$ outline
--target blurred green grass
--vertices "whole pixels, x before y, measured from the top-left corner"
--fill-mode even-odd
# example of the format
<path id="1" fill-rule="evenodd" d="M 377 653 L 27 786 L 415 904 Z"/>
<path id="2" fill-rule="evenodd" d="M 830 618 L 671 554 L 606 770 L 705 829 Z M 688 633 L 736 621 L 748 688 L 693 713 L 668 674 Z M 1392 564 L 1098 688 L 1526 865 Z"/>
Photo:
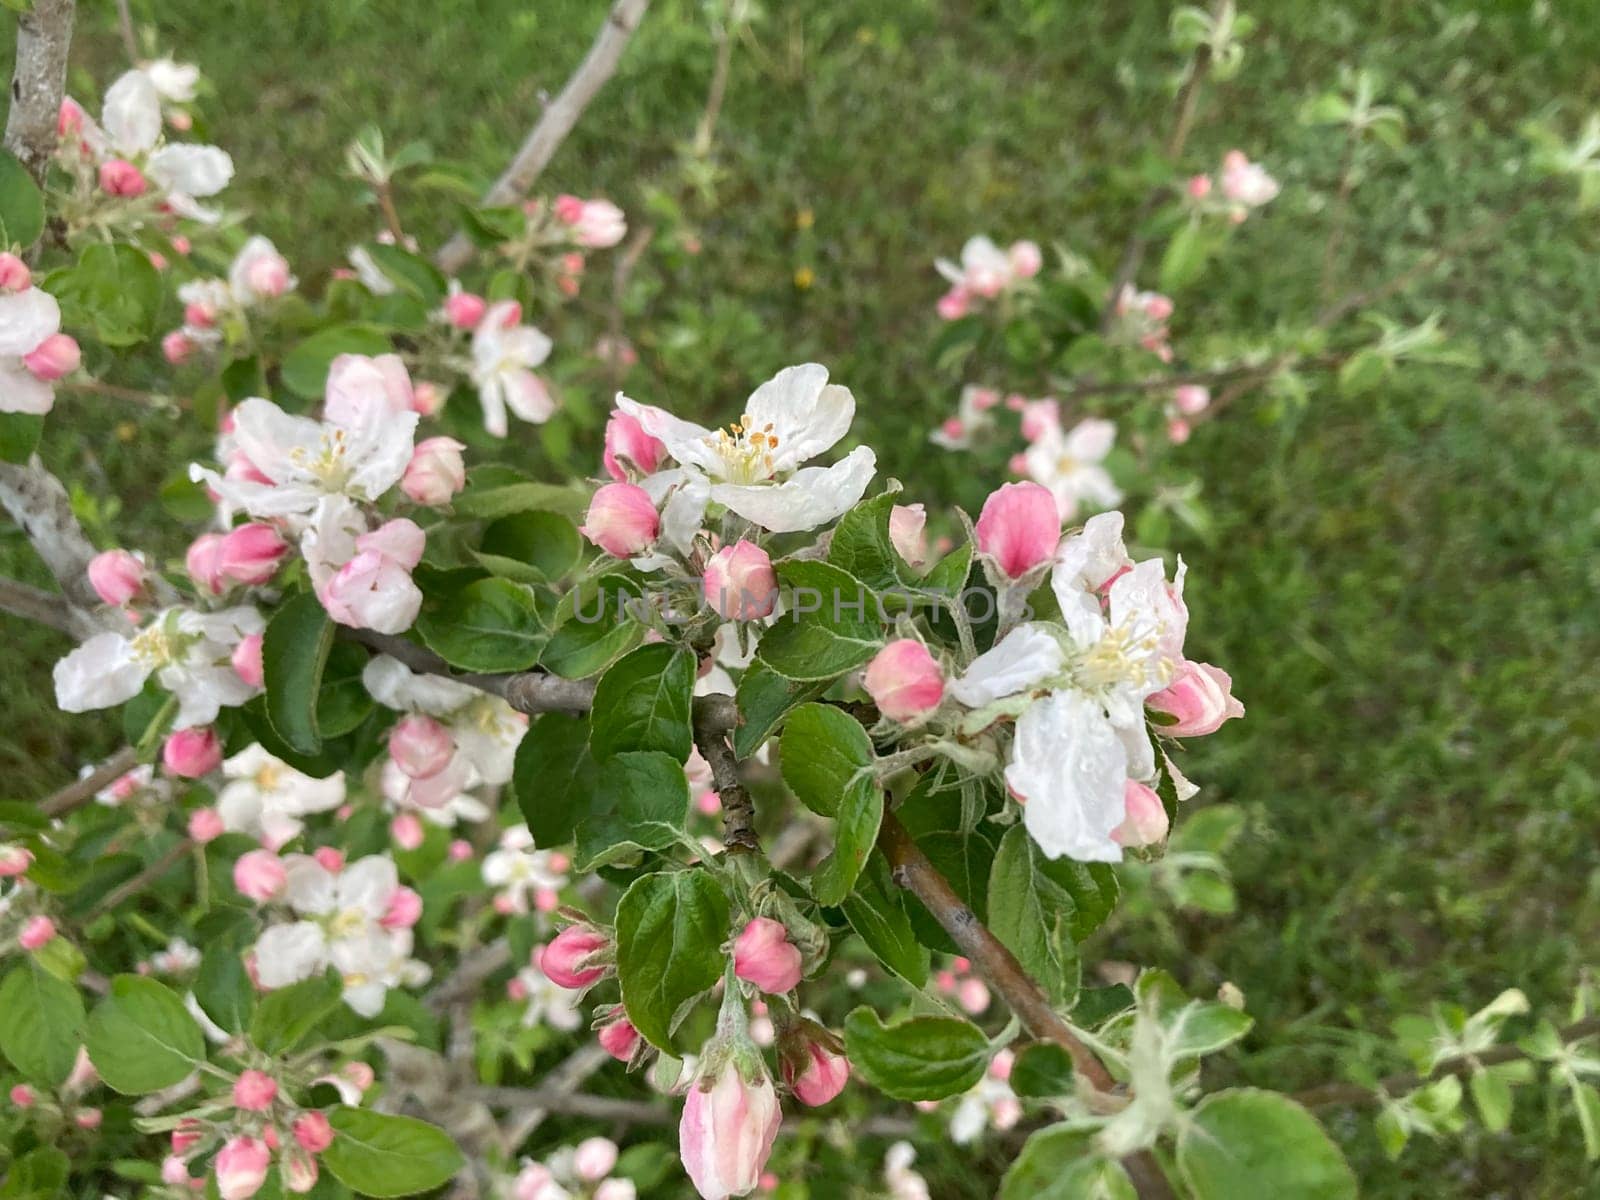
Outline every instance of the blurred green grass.
<path id="1" fill-rule="evenodd" d="M 1191 566 L 1194 653 L 1231 670 L 1250 716 L 1194 750 L 1188 769 L 1212 800 L 1246 806 L 1252 830 L 1233 857 L 1241 910 L 1232 920 L 1182 917 L 1160 931 L 1122 927 L 1100 948 L 1107 956 L 1168 963 L 1198 993 L 1233 980 L 1260 1021 L 1245 1050 L 1215 1074 L 1288 1088 L 1329 1078 L 1348 1049 L 1319 1025 L 1379 1033 L 1435 997 L 1476 1007 L 1508 985 L 1560 1006 L 1600 930 L 1596 736 L 1600 736 L 1600 475 L 1593 219 L 1533 205 L 1498 239 L 1386 307 L 1412 320 L 1436 309 L 1487 364 L 1479 373 L 1411 371 L 1378 394 L 1351 400 L 1321 386 L 1293 424 L 1266 425 L 1246 403 L 1196 436 L 1186 461 L 1204 481 L 1217 523 L 1211 540 L 1174 539 Z M 928 366 L 938 282 L 928 263 L 976 231 L 1057 242 L 1110 264 L 1139 197 L 1124 171 L 1156 131 L 1168 98 L 1167 5 L 861 0 L 769 8 L 734 58 L 711 198 L 690 202 L 706 249 L 639 272 L 649 284 L 636 330 L 654 330 L 633 394 L 701 414 L 725 413 L 778 366 L 817 357 L 854 390 L 885 469 L 921 492 L 975 503 L 991 483 L 928 451 L 924 432 L 954 404 L 955 383 Z M 1254 7 L 1262 22 L 1240 79 L 1210 93 L 1190 154 L 1198 167 L 1236 144 L 1274 169 L 1286 191 L 1197 290 L 1178 297 L 1178 340 L 1219 328 L 1268 328 L 1313 306 L 1325 218 L 1310 192 L 1333 181 L 1338 144 L 1296 121 L 1297 106 L 1352 64 L 1376 69 L 1412 120 L 1406 148 L 1381 157 L 1356 192 L 1345 279 L 1374 282 L 1519 193 L 1517 124 L 1539 113 L 1575 119 L 1600 82 L 1600 27 L 1585 4 L 1282 2 Z M 216 91 L 202 106 L 207 130 L 240 164 L 232 195 L 314 280 L 376 226 L 339 170 L 345 144 L 369 121 L 490 178 L 586 47 L 605 4 L 500 0 L 272 5 L 256 0 L 133 0 L 134 16 L 176 57 L 201 63 Z M 611 197 L 644 220 L 645 187 L 670 178 L 703 104 L 713 51 L 692 0 L 658 0 L 622 66 L 540 185 Z M 1600 1195 L 1569 1114 L 1552 1124 L 1526 1096 L 1512 1132 L 1412 1147 L 1397 1165 L 1379 1155 L 1367 1117 L 1330 1119 L 1374 1197 Z M 206 440 L 173 418 L 73 395 L 50 422 L 46 461 L 119 509 L 97 513 L 96 537 L 181 554 L 183 539 L 155 503 L 162 469 Z M 64 647 L 56 636 L 0 616 L 9 647 L 0 759 L 9 795 L 39 795 L 118 739 L 113 721 L 52 712 L 47 668 Z M 124 63 L 108 3 L 81 15 L 72 89 L 94 96 Z M 452 224 L 439 197 L 405 196 L 407 221 L 427 244 Z M 951 1194 L 988 1194 L 952 1150 L 925 1165 Z M 0 570 L 47 582 L 10 529 L 0 533 Z"/>

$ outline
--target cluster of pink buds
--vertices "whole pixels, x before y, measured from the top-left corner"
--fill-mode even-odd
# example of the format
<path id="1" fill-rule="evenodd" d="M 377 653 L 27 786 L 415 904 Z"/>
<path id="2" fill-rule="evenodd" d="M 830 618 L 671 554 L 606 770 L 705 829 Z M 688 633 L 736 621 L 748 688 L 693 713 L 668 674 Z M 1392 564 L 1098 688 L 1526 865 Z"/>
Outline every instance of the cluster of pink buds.
<path id="1" fill-rule="evenodd" d="M 1169 340 L 1168 324 L 1175 307 L 1170 297 L 1154 292 L 1139 292 L 1129 283 L 1124 286 L 1114 302 L 1114 314 L 1118 319 L 1120 336 L 1126 341 L 1133 342 L 1154 354 L 1164 363 L 1172 362 L 1173 353 Z"/>

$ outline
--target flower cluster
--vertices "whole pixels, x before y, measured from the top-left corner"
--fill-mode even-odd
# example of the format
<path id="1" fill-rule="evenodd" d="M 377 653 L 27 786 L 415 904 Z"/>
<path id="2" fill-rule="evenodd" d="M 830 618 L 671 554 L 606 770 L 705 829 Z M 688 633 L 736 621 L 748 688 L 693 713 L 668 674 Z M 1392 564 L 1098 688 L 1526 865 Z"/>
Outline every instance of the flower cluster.
<path id="1" fill-rule="evenodd" d="M 951 286 L 938 302 L 937 313 L 946 320 L 958 320 L 984 302 L 995 300 L 1038 274 L 1043 264 L 1042 251 L 1033 241 L 1017 241 L 1003 251 L 988 236 L 971 237 L 962 247 L 959 264 L 943 258 L 935 260 L 935 267 Z"/>
<path id="2" fill-rule="evenodd" d="M 56 298 L 33 284 L 30 269 L 16 254 L 0 252 L 0 413 L 48 414 L 54 404 L 54 382 L 78 369 L 82 353 L 75 339 L 60 331 L 61 317 Z"/>
<path id="3" fill-rule="evenodd" d="M 1190 177 L 1185 184 L 1185 196 L 1196 211 L 1201 213 L 1220 212 L 1233 224 L 1242 223 L 1252 210 L 1270 202 L 1279 194 L 1280 184 L 1259 164 L 1250 161 L 1242 151 L 1235 149 L 1225 155 L 1216 177 L 1201 174 Z"/>

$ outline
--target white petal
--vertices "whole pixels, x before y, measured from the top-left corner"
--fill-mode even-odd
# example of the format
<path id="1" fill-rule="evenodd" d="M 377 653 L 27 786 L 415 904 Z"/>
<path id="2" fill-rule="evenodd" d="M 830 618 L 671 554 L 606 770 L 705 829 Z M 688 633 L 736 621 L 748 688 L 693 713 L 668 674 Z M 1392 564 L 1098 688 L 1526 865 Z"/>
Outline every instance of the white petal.
<path id="1" fill-rule="evenodd" d="M 997 700 L 1034 688 L 1061 671 L 1064 664 L 1064 655 L 1058 640 L 1040 625 L 1030 623 L 1018 626 L 990 650 L 977 657 L 962 676 L 951 685 L 951 694 L 961 703 L 971 708 L 980 708 Z"/>
<path id="2" fill-rule="evenodd" d="M 341 909 L 354 907 L 359 908 L 375 920 L 383 916 L 392 895 L 399 885 L 397 870 L 394 862 L 385 855 L 372 855 L 363 858 L 348 866 L 340 873 L 337 884 L 338 904 Z"/>
<path id="3" fill-rule="evenodd" d="M 644 431 L 662 442 L 670 456 L 681 465 L 697 467 L 706 472 L 715 473 L 722 468 L 722 459 L 711 446 L 716 436 L 711 431 L 692 422 L 682 420 L 659 408 L 639 403 L 618 392 L 616 403 L 620 410 L 638 420 Z"/>
<path id="4" fill-rule="evenodd" d="M 501 373 L 505 403 L 515 415 L 524 421 L 533 424 L 542 424 L 552 416 L 556 409 L 556 403 L 543 380 L 531 370 L 517 369 Z"/>
<path id="5" fill-rule="evenodd" d="M 1052 573 L 1052 586 L 1060 603 L 1066 608 L 1069 598 L 1075 601 L 1085 591 L 1097 591 L 1123 567 L 1133 565 L 1123 542 L 1124 517 L 1120 512 L 1106 512 L 1090 518 L 1081 531 L 1064 539 L 1056 554 L 1056 565 Z"/>
<path id="6" fill-rule="evenodd" d="M 1112 449 L 1115 441 L 1116 427 L 1115 422 L 1094 418 L 1088 418 L 1078 423 L 1065 437 L 1065 452 L 1076 460 L 1097 462 L 1104 459 Z"/>
<path id="7" fill-rule="evenodd" d="M 310 915 L 326 915 L 334 911 L 337 902 L 338 878 L 309 855 L 289 855 L 284 861 L 286 872 L 284 899 L 300 913 Z"/>
<path id="8" fill-rule="evenodd" d="M 854 400 L 847 388 L 826 385 L 829 372 L 821 364 L 810 363 L 786 368 L 756 389 L 747 402 L 746 411 L 752 429 L 760 430 L 770 425 L 779 442 L 773 468 L 780 473 L 786 472 L 826 451 L 839 441 L 847 432 L 854 413 Z"/>
<path id="9" fill-rule="evenodd" d="M 1026 799 L 1023 809 L 1025 827 L 1048 858 L 1070 857 L 1080 861 L 1121 861 L 1121 849 L 1109 835 L 1124 820 L 1127 763 L 1124 745 L 1098 705 L 1078 692 L 1060 691 L 1031 706 L 1017 722 L 1010 763 L 1004 775 L 1011 789 Z"/>
<path id="10" fill-rule="evenodd" d="M 31 287 L 21 292 L 0 294 L 0 355 L 19 357 L 29 354 L 60 328 L 60 313 L 57 301 L 51 294 L 36 287 Z"/>
<path id="11" fill-rule="evenodd" d="M 128 701 L 140 692 L 150 671 L 135 661 L 129 641 L 119 634 L 108 632 L 93 636 L 57 663 L 53 672 L 57 706 L 64 711 L 78 713 L 111 707 Z"/>
<path id="12" fill-rule="evenodd" d="M 19 357 L 5 356 L 0 358 L 0 412 L 23 413 L 34 415 L 45 415 L 52 409 L 54 401 L 54 389 L 51 383 L 37 378 L 27 370 Z"/>
<path id="13" fill-rule="evenodd" d="M 502 438 L 507 435 L 508 427 L 503 383 L 498 376 L 492 376 L 479 382 L 478 386 L 485 430 L 492 436 Z"/>
<path id="14" fill-rule="evenodd" d="M 162 147 L 151 155 L 148 161 L 148 174 L 166 190 L 178 192 L 191 197 L 208 197 L 226 188 L 234 173 L 234 163 L 226 152 L 214 146 L 174 143 Z"/>
<path id="15" fill-rule="evenodd" d="M 839 517 L 861 499 L 875 472 L 875 454 L 869 447 L 858 447 L 838 463 L 826 468 L 805 468 L 780 485 L 713 484 L 710 498 L 761 527 L 773 532 L 794 532 L 814 529 Z"/>
<path id="16" fill-rule="evenodd" d="M 177 103 L 186 103 L 194 99 L 200 72 L 198 67 L 192 64 L 177 63 L 169 57 L 147 63 L 143 69 L 160 96 Z"/>
<path id="17" fill-rule="evenodd" d="M 262 986 L 268 989 L 280 988 L 309 978 L 326 966 L 328 947 L 322 929 L 314 923 L 302 921 L 272 927 L 266 930 L 256 942 L 256 975 Z"/>
<path id="18" fill-rule="evenodd" d="M 116 149 L 125 154 L 140 154 L 152 148 L 159 138 L 162 124 L 159 93 L 148 75 L 139 70 L 131 70 L 120 77 L 107 91 L 102 112 L 102 122 Z"/>
<path id="19" fill-rule="evenodd" d="M 689 471 L 681 472 L 682 484 L 671 492 L 662 511 L 662 535 L 669 545 L 686 554 L 691 550 L 693 540 L 703 526 L 705 511 L 711 499 L 711 485 L 704 476 Z"/>
<path id="20" fill-rule="evenodd" d="M 539 366 L 548 358 L 553 346 L 552 339 L 535 327 L 522 325 L 504 331 L 500 336 L 500 352 L 502 358 L 509 359 L 529 368 Z"/>
<path id="21" fill-rule="evenodd" d="M 473 701 L 478 694 L 474 689 L 438 676 L 416 674 L 398 660 L 381 654 L 370 660 L 363 671 L 363 684 L 375 700 L 386 707 L 400 711 L 418 710 L 436 715 L 447 714 Z"/>

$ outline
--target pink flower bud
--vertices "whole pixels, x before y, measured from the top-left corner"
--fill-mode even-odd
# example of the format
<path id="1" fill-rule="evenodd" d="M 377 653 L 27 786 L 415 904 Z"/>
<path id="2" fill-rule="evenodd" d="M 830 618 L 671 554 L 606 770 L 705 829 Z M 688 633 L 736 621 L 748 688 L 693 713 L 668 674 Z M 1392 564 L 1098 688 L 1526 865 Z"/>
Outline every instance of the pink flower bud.
<path id="1" fill-rule="evenodd" d="M 597 1031 L 597 1039 L 602 1048 L 612 1057 L 618 1061 L 626 1063 L 631 1061 L 641 1041 L 641 1035 L 627 1018 L 621 1005 L 616 1005 L 610 1012 Z"/>
<path id="2" fill-rule="evenodd" d="M 913 721 L 936 709 L 943 698 L 944 682 L 942 671 L 926 647 L 916 639 L 904 638 L 892 641 L 876 654 L 864 672 L 863 685 L 884 717 L 903 723 Z"/>
<path id="3" fill-rule="evenodd" d="M 313 850 L 312 858 L 327 871 L 336 874 L 343 870 L 346 862 L 346 857 L 343 851 L 333 846 L 322 846 Z"/>
<path id="4" fill-rule="evenodd" d="M 36 1094 L 32 1088 L 24 1084 L 17 1084 L 12 1087 L 9 1094 L 13 1104 L 20 1108 L 29 1108 L 36 1102 Z"/>
<path id="5" fill-rule="evenodd" d="M 0 291 L 11 293 L 23 292 L 31 288 L 31 271 L 23 260 L 12 252 L 0 253 Z"/>
<path id="6" fill-rule="evenodd" d="M 447 397 L 446 391 L 432 381 L 419 381 L 413 387 L 412 410 L 423 416 L 432 416 L 441 410 Z"/>
<path id="7" fill-rule="evenodd" d="M 262 656 L 263 634 L 251 634 L 240 641 L 231 655 L 231 665 L 240 679 L 250 686 L 260 688 L 264 682 Z"/>
<path id="8" fill-rule="evenodd" d="M 419 920 L 423 910 L 422 900 L 419 894 L 411 888 L 402 886 L 391 893 L 384 913 L 379 922 L 383 928 L 391 930 L 410 928 Z"/>
<path id="9" fill-rule="evenodd" d="M 33 863 L 33 854 L 25 848 L 17 845 L 0 843 L 0 878 L 13 878 L 22 876 Z"/>
<path id="10" fill-rule="evenodd" d="M 54 938 L 56 934 L 55 924 L 48 916 L 36 915 L 25 920 L 18 939 L 22 948 L 30 952 L 38 950 Z"/>
<path id="11" fill-rule="evenodd" d="M 140 592 L 145 576 L 145 566 L 139 558 L 126 550 L 117 549 L 100 553 L 90 560 L 87 570 L 88 579 L 97 596 L 106 604 L 120 607 L 128 603 Z"/>
<path id="12" fill-rule="evenodd" d="M 163 765 L 169 773 L 181 778 L 193 779 L 206 775 L 219 766 L 222 760 L 222 745 L 214 729 L 207 726 L 178 730 L 168 737 L 163 747 Z"/>
<path id="13" fill-rule="evenodd" d="M 198 343 L 181 329 L 171 331 L 162 337 L 161 344 L 162 353 L 168 363 L 175 366 L 183 364 L 190 359 L 198 348 Z"/>
<path id="14" fill-rule="evenodd" d="M 440 722 L 424 714 L 412 714 L 402 718 L 392 727 L 388 740 L 389 755 L 404 774 L 413 779 L 427 779 L 439 774 L 449 764 L 455 753 L 455 743 L 450 733 Z"/>
<path id="15" fill-rule="evenodd" d="M 316 1160 L 306 1153 L 297 1149 L 291 1149 L 283 1154 L 280 1159 L 280 1176 L 286 1189 L 293 1194 L 307 1194 L 315 1188 L 319 1174 L 319 1168 Z"/>
<path id="16" fill-rule="evenodd" d="M 1169 829 L 1169 818 L 1157 793 L 1143 783 L 1130 779 L 1125 784 L 1125 819 L 1110 835 L 1119 846 L 1140 847 L 1158 843 L 1166 837 Z"/>
<path id="17" fill-rule="evenodd" d="M 299 1147 L 312 1154 L 319 1154 L 330 1146 L 334 1137 L 330 1122 L 322 1111 L 308 1111 L 299 1116 L 292 1125 L 293 1136 Z"/>
<path id="18" fill-rule="evenodd" d="M 82 1108 L 74 1114 L 74 1123 L 82 1130 L 95 1130 L 101 1126 L 103 1119 L 103 1112 L 98 1108 L 94 1107 Z"/>
<path id="19" fill-rule="evenodd" d="M 585 523 L 580 530 L 589 540 L 609 555 L 618 558 L 630 558 L 642 552 L 654 543 L 659 532 L 660 520 L 653 501 L 643 488 L 628 483 L 605 484 L 597 490 L 590 504 Z"/>
<path id="20" fill-rule="evenodd" d="M 616 482 L 628 481 L 627 463 L 645 476 L 655 472 L 666 453 L 664 443 L 646 432 L 635 416 L 615 410 L 609 417 L 605 430 L 603 463 L 606 471 Z"/>
<path id="21" fill-rule="evenodd" d="M 444 302 L 443 311 L 448 321 L 459 330 L 468 331 L 475 329 L 481 320 L 488 306 L 484 298 L 473 293 L 457 292 L 447 297 Z"/>
<path id="22" fill-rule="evenodd" d="M 244 1071 L 234 1083 L 232 1093 L 234 1106 L 244 1111 L 263 1112 L 270 1108 L 278 1092 L 278 1085 L 271 1076 L 259 1070 L 250 1069 Z"/>
<path id="23" fill-rule="evenodd" d="M 272 526 L 257 521 L 234 528 L 224 535 L 217 548 L 217 566 L 221 575 L 231 581 L 248 586 L 258 586 L 267 582 L 275 575 L 282 560 L 289 553 L 289 546 Z"/>
<path id="24" fill-rule="evenodd" d="M 606 1178 L 617 1164 L 619 1153 L 616 1143 L 604 1137 L 591 1137 L 579 1143 L 574 1151 L 573 1169 L 582 1182 L 595 1184 Z"/>
<path id="25" fill-rule="evenodd" d="M 800 982 L 802 971 L 802 956 L 800 950 L 788 940 L 787 930 L 781 922 L 765 917 L 758 917 L 750 920 L 733 944 L 735 975 L 766 992 L 780 994 L 792 991 Z"/>
<path id="26" fill-rule="evenodd" d="M 263 1141 L 247 1136 L 239 1136 L 229 1140 L 218 1153 L 214 1162 L 217 1187 L 221 1200 L 249 1200 L 264 1184 L 271 1161 L 271 1152 Z"/>
<path id="27" fill-rule="evenodd" d="M 907 564 L 914 568 L 920 568 L 927 562 L 928 554 L 925 530 L 926 514 L 924 506 L 920 503 L 911 505 L 896 505 L 892 507 L 889 520 L 889 536 L 896 551 Z"/>
<path id="28" fill-rule="evenodd" d="M 257 295 L 267 298 L 281 297 L 288 288 L 291 276 L 288 263 L 282 255 L 274 252 L 261 254 L 251 261 L 245 273 L 246 283 Z"/>
<path id="29" fill-rule="evenodd" d="M 214 840 L 225 832 L 225 826 L 222 818 L 216 809 L 207 807 L 197 810 L 190 817 L 187 827 L 189 838 L 202 845 Z"/>
<path id="30" fill-rule="evenodd" d="M 217 322 L 217 312 L 214 306 L 208 303 L 196 301 L 186 304 L 184 310 L 184 325 L 200 329 L 212 328 Z"/>
<path id="31" fill-rule="evenodd" d="M 161 1175 L 162 1181 L 170 1186 L 178 1186 L 187 1187 L 190 1182 L 187 1165 L 184 1159 L 176 1155 L 169 1155 L 163 1161 L 161 1167 Z"/>
<path id="32" fill-rule="evenodd" d="M 415 813 L 404 812 L 397 815 L 390 824 L 391 839 L 403 850 L 414 851 L 424 843 L 425 833 L 422 822 Z"/>
<path id="33" fill-rule="evenodd" d="M 48 382 L 57 380 L 78 369 L 82 357 L 79 345 L 71 336 L 63 333 L 56 333 L 49 336 L 32 351 L 23 356 L 23 363 L 30 373 L 40 380 Z"/>
<path id="34" fill-rule="evenodd" d="M 286 869 L 277 855 L 270 851 L 260 849 L 247 852 L 236 861 L 233 872 L 235 886 L 242 895 L 258 903 L 263 903 L 276 899 L 282 892 L 286 882 Z"/>
<path id="35" fill-rule="evenodd" d="M 204 1134 L 204 1128 L 197 1118 L 183 1118 L 170 1134 L 170 1142 L 173 1155 L 181 1156 L 185 1155 L 202 1141 Z"/>
<path id="36" fill-rule="evenodd" d="M 627 227 L 624 212 L 614 204 L 606 200 L 596 199 L 582 202 L 576 220 L 572 221 L 574 240 L 581 246 L 588 248 L 605 248 L 617 245 L 626 234 Z"/>
<path id="37" fill-rule="evenodd" d="M 987 498 L 975 527 L 979 551 L 990 556 L 1007 578 L 1018 578 L 1053 556 L 1060 538 L 1060 519 L 1055 500 L 1049 490 L 1036 482 L 1004 484 Z"/>
<path id="38" fill-rule="evenodd" d="M 523 1002 L 528 998 L 529 992 L 527 983 L 521 977 L 514 977 L 506 983 L 507 998 L 515 1002 Z"/>
<path id="39" fill-rule="evenodd" d="M 406 496 L 416 503 L 431 506 L 444 505 L 465 486 L 465 469 L 462 453 L 464 444 L 451 437 L 431 437 L 416 444 L 400 485 Z"/>
<path id="40" fill-rule="evenodd" d="M 963 287 L 959 285 L 953 287 L 939 299 L 936 305 L 937 314 L 944 320 L 954 321 L 967 315 L 970 305 L 970 293 Z"/>
<path id="41" fill-rule="evenodd" d="M 577 989 L 586 987 L 606 974 L 604 966 L 588 965 L 586 959 L 610 948 L 610 940 L 599 931 L 580 925 L 571 925 L 559 932 L 544 949 L 538 960 L 538 965 L 545 975 L 561 987 Z"/>
<path id="42" fill-rule="evenodd" d="M 574 224 L 582 218 L 584 203 L 580 198 L 570 194 L 559 194 L 553 201 L 552 210 L 557 219 L 566 224 Z"/>
<path id="43" fill-rule="evenodd" d="M 70 134 L 78 134 L 83 130 L 86 114 L 77 102 L 68 97 L 63 99 L 59 107 L 57 124 L 58 136 L 65 137 Z"/>
<path id="44" fill-rule="evenodd" d="M 1213 186 L 1213 181 L 1208 175 L 1198 174 L 1189 178 L 1185 186 L 1186 194 L 1193 200 L 1204 200 L 1210 193 Z"/>
<path id="45" fill-rule="evenodd" d="M 1174 392 L 1174 404 L 1178 411 L 1185 415 L 1195 415 L 1203 411 L 1210 405 L 1210 390 L 1204 386 L 1190 384 L 1177 387 Z"/>
<path id="46" fill-rule="evenodd" d="M 989 989 L 982 979 L 975 978 L 967 978 L 959 981 L 955 989 L 957 1004 L 970 1015 L 980 1015 L 988 1009 L 991 999 Z"/>
<path id="47" fill-rule="evenodd" d="M 125 198 L 133 198 L 144 194 L 148 186 L 146 179 L 136 166 L 122 159 L 112 159 L 101 163 L 99 170 L 99 181 L 101 189 L 108 195 Z"/>
<path id="48" fill-rule="evenodd" d="M 778 596 L 778 581 L 768 552 L 753 543 L 742 539 L 731 546 L 724 546 L 707 562 L 703 577 L 703 585 L 707 606 L 726 620 L 756 620 L 770 615 L 776 607 Z"/>
<path id="49" fill-rule="evenodd" d="M 1144 307 L 1145 315 L 1156 321 L 1165 321 L 1172 315 L 1174 308 L 1172 300 L 1167 296 L 1153 292 L 1146 297 Z"/>
<path id="50" fill-rule="evenodd" d="M 758 1078 L 748 1082 L 732 1062 L 724 1064 L 715 1078 L 700 1077 L 688 1091 L 680 1124 L 680 1154 L 684 1167 L 701 1196 L 709 1200 L 745 1195 L 757 1186 L 781 1123 L 781 1113 L 775 1090 L 764 1069 Z"/>
<path id="51" fill-rule="evenodd" d="M 450 844 L 447 851 L 448 857 L 453 861 L 460 862 L 470 860 L 473 856 L 472 844 L 464 839 L 455 839 Z"/>
<path id="52" fill-rule="evenodd" d="M 1032 241 L 1025 240 L 1012 243 L 1007 253 L 1012 271 L 1018 278 L 1030 278 L 1038 274 L 1043 264 L 1042 252 L 1038 244 Z"/>
<path id="53" fill-rule="evenodd" d="M 814 1107 L 829 1103 L 841 1093 L 849 1078 L 850 1068 L 837 1039 L 805 1036 L 812 1024 L 804 1021 L 801 1026 L 801 1037 L 786 1040 L 780 1054 L 780 1065 L 785 1083 L 802 1103 Z"/>
<path id="54" fill-rule="evenodd" d="M 215 532 L 202 534 L 192 542 L 185 555 L 186 570 L 197 587 L 214 596 L 219 595 L 225 590 L 228 582 L 222 574 L 221 551 L 223 535 Z"/>
<path id="55" fill-rule="evenodd" d="M 1180 665 L 1177 679 L 1167 688 L 1147 698 L 1146 705 L 1153 710 L 1176 718 L 1172 724 L 1157 724 L 1160 732 L 1177 737 L 1205 736 L 1214 732 L 1227 720 L 1245 715 L 1245 707 L 1231 694 L 1232 680 L 1227 672 L 1208 664 L 1185 661 Z"/>
<path id="56" fill-rule="evenodd" d="M 1168 420 L 1167 425 L 1167 435 L 1172 445 L 1183 445 L 1188 441 L 1192 433 L 1192 427 L 1188 421 L 1180 417 L 1175 417 Z"/>

